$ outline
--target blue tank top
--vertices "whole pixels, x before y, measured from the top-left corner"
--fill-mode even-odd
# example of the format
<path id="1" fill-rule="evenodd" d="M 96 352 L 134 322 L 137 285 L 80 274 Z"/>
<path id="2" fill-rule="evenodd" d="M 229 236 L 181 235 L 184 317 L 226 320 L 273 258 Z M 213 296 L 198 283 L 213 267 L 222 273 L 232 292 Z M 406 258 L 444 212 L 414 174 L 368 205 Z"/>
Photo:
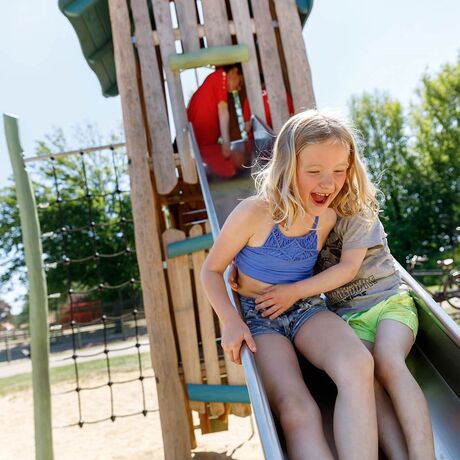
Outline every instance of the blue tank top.
<path id="1" fill-rule="evenodd" d="M 318 217 L 316 215 L 312 230 L 306 235 L 298 237 L 289 237 L 283 234 L 280 229 L 278 224 L 274 225 L 270 233 L 262 246 L 255 247 L 245 246 L 237 255 L 235 259 L 238 269 L 247 275 L 260 281 L 272 284 L 290 283 L 311 277 L 313 274 L 313 270 L 319 254 L 317 247 L 317 234 L 316 230 L 318 221 Z"/>

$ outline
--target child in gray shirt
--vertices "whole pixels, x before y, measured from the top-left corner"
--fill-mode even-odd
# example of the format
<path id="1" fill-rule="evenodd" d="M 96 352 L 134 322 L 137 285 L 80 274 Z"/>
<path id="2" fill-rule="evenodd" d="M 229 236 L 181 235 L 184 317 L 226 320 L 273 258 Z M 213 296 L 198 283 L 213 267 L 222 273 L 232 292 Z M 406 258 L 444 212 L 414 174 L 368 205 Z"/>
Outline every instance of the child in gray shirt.
<path id="1" fill-rule="evenodd" d="M 317 274 L 311 278 L 287 285 L 272 286 L 263 295 L 256 299 L 257 309 L 265 309 L 262 315 L 273 319 L 284 313 L 294 302 L 324 292 L 328 307 L 347 321 L 374 356 L 376 380 L 375 384 L 380 444 L 388 458 L 413 458 L 434 459 L 434 448 L 431 424 L 427 404 L 422 391 L 406 366 L 405 360 L 415 340 L 418 327 L 417 311 L 411 295 L 402 283 L 389 250 L 385 232 L 379 219 L 368 219 L 362 215 L 350 217 L 339 217 L 322 250 L 317 265 Z"/>

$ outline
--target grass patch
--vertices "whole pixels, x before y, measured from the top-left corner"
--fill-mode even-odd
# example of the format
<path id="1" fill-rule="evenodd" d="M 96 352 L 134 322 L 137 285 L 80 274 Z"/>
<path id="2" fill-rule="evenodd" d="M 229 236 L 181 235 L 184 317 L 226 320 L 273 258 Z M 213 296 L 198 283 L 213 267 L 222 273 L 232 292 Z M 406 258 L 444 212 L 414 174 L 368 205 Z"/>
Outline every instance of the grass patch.
<path id="1" fill-rule="evenodd" d="M 7 377 L 0 378 L 0 397 L 10 394 L 28 390 L 32 388 L 32 378 L 31 373 L 25 373 Z M 102 375 L 107 376 L 107 369 L 106 358 L 78 363 L 78 373 L 80 379 Z M 137 353 L 110 358 L 110 368 L 112 373 L 117 373 L 137 371 L 139 368 Z M 73 363 L 71 364 L 50 368 L 50 375 L 51 385 L 63 382 L 75 380 L 75 367 Z M 151 369 L 150 353 L 141 353 L 142 368 L 144 372 Z"/>

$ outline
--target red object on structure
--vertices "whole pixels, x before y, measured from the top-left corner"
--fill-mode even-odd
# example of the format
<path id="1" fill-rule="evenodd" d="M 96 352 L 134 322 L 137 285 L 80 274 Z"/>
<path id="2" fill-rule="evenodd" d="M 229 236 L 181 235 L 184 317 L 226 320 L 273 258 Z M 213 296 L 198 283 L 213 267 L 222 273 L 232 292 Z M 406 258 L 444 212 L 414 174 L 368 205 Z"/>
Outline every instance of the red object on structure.
<path id="1" fill-rule="evenodd" d="M 192 123 L 197 142 L 200 147 L 203 145 L 217 144 L 220 134 L 220 130 L 218 112 L 218 106 L 219 102 L 228 102 L 227 83 L 227 79 L 226 72 L 221 68 L 219 68 L 208 76 L 193 95 L 190 101 L 187 111 L 188 119 Z"/>
<path id="2" fill-rule="evenodd" d="M 267 125 L 271 128 L 273 128 L 272 123 L 268 98 L 267 93 L 265 89 L 263 89 L 262 92 L 263 101 L 266 120 Z M 249 102 L 246 97 L 243 104 L 243 119 L 245 122 L 249 122 L 251 114 Z M 294 109 L 292 97 L 288 94 L 286 94 L 288 106 L 289 114 L 290 115 L 294 114 Z"/>
<path id="3" fill-rule="evenodd" d="M 69 324 L 72 320 L 80 324 L 84 323 L 88 323 L 96 319 L 99 319 L 102 315 L 102 300 L 85 300 L 83 301 L 77 301 L 72 303 L 66 304 L 62 307 L 60 317 L 60 321 L 62 325 Z"/>

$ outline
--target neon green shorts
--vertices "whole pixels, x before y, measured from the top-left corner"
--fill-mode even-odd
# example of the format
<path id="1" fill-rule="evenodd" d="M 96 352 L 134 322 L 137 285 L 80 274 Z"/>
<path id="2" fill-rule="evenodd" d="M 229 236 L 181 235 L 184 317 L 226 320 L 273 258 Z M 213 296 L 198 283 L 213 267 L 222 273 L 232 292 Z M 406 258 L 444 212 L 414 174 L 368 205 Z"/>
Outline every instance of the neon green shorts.
<path id="1" fill-rule="evenodd" d="M 388 319 L 400 322 L 410 328 L 415 338 L 418 330 L 418 320 L 417 309 L 413 299 L 408 291 L 403 291 L 388 298 L 368 310 L 348 313 L 342 316 L 352 328 L 361 340 L 365 340 L 371 342 L 375 342 L 376 332 L 380 321 Z"/>

